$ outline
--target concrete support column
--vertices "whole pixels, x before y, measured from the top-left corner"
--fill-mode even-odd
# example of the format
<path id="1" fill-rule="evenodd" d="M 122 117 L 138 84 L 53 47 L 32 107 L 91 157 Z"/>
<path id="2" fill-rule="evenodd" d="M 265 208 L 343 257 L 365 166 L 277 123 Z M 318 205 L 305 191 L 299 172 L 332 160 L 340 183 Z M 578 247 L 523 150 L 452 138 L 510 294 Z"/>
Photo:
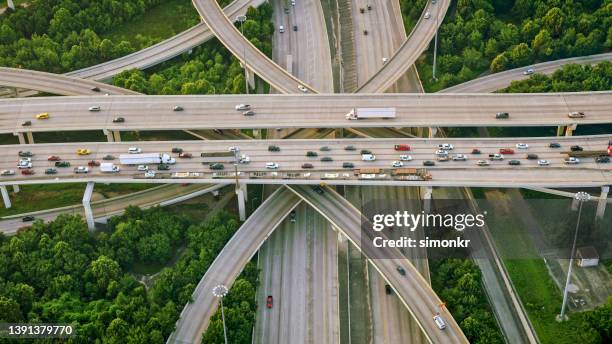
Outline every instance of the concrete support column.
<path id="1" fill-rule="evenodd" d="M 15 193 L 19 193 L 20 191 L 20 186 L 18 184 L 14 184 L 13 187 L 13 192 Z"/>
<path id="2" fill-rule="evenodd" d="M 104 134 L 107 138 L 107 142 L 114 142 L 114 140 L 113 131 L 105 129 L 103 129 L 103 132 Z"/>
<path id="3" fill-rule="evenodd" d="M 429 213 L 431 210 L 431 202 L 433 190 L 432 187 L 420 187 L 421 197 L 423 201 L 423 209 L 425 213 Z"/>
<path id="4" fill-rule="evenodd" d="M 35 142 L 34 143 L 33 133 L 29 131 L 27 133 L 26 131 L 26 136 L 29 144 L 34 144 Z"/>
<path id="5" fill-rule="evenodd" d="M 576 198 L 573 197 L 572 199 L 571 208 L 572 211 L 576 211 L 578 210 L 579 202 Z"/>
<path id="6" fill-rule="evenodd" d="M 261 129 L 252 129 L 253 134 L 254 138 L 259 139 L 261 139 L 261 133 L 262 135 Z"/>
<path id="7" fill-rule="evenodd" d="M 573 135 L 573 131 L 577 128 L 577 124 L 572 124 L 574 125 L 566 126 L 565 131 L 565 136 L 571 136 Z"/>
<path id="8" fill-rule="evenodd" d="M 238 204 L 239 216 L 240 221 L 245 221 L 246 219 L 246 184 L 240 184 L 239 188 L 235 190 L 237 197 Z"/>
<path id="9" fill-rule="evenodd" d="M 13 1 L 11 0 L 7 0 L 7 7 L 13 10 L 13 11 L 15 10 L 15 6 Z"/>
<path id="10" fill-rule="evenodd" d="M 565 126 L 558 126 L 557 129 L 557 136 L 563 136 L 563 135 L 565 131 Z"/>
<path id="11" fill-rule="evenodd" d="M 256 85 L 255 84 L 255 73 L 253 73 L 250 69 L 246 68 L 245 70 L 247 81 L 248 84 L 250 88 L 255 89 Z"/>
<path id="12" fill-rule="evenodd" d="M 437 127 L 429 127 L 429 132 L 428 137 L 430 138 L 434 138 L 436 136 L 438 129 Z"/>
<path id="13" fill-rule="evenodd" d="M 93 182 L 88 182 L 83 196 L 82 203 L 84 208 L 85 216 L 88 228 L 92 231 L 95 229 L 95 225 L 94 221 L 93 212 L 91 208 L 91 198 L 93 191 L 95 183 Z"/>
<path id="14" fill-rule="evenodd" d="M 7 209 L 11 208 L 12 205 L 10 199 L 9 194 L 5 185 L 0 185 L 0 190 L 4 204 L 5 208 Z"/>
<path id="15" fill-rule="evenodd" d="M 16 132 L 14 133 L 13 134 L 13 135 L 18 137 L 19 143 L 20 144 L 26 144 L 25 138 L 22 132 Z"/>
<path id="16" fill-rule="evenodd" d="M 121 138 L 120 131 L 112 131 L 112 133 L 114 137 L 114 141 L 117 142 L 121 142 Z"/>
<path id="17" fill-rule="evenodd" d="M 608 193 L 610 188 L 609 186 L 603 186 L 601 189 L 600 199 L 598 201 L 596 213 L 596 218 L 598 219 L 602 219 L 605 213 L 607 202 Z"/>

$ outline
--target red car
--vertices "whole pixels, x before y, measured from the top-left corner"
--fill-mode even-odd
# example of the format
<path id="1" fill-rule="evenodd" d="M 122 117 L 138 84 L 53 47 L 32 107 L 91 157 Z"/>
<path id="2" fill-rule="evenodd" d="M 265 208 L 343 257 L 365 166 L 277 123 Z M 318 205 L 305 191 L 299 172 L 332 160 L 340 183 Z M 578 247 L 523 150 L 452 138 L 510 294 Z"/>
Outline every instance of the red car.
<path id="1" fill-rule="evenodd" d="M 100 164 L 100 162 L 98 161 L 92 160 L 88 162 L 88 166 L 92 167 L 95 166 L 99 166 Z"/>
<path id="2" fill-rule="evenodd" d="M 499 153 L 502 154 L 514 154 L 514 150 L 509 148 L 503 148 L 499 150 Z"/>
<path id="3" fill-rule="evenodd" d="M 476 148 L 472 149 L 471 155 L 472 154 L 481 154 L 481 151 L 479 149 Z"/>
<path id="4" fill-rule="evenodd" d="M 273 297 L 270 295 L 267 296 L 266 307 L 268 308 L 272 308 L 273 306 Z"/>
<path id="5" fill-rule="evenodd" d="M 35 173 L 34 170 L 30 169 L 22 169 L 21 171 L 22 175 L 33 175 Z"/>
<path id="6" fill-rule="evenodd" d="M 394 146 L 394 149 L 397 151 L 410 151 L 410 146 L 405 144 L 398 144 Z"/>
<path id="7" fill-rule="evenodd" d="M 53 156 L 49 156 L 47 160 L 50 161 L 59 161 L 61 160 L 59 156 L 51 155 Z"/>
<path id="8" fill-rule="evenodd" d="M 179 158 L 192 158 L 192 154 L 191 153 L 187 153 L 183 152 L 179 154 Z"/>

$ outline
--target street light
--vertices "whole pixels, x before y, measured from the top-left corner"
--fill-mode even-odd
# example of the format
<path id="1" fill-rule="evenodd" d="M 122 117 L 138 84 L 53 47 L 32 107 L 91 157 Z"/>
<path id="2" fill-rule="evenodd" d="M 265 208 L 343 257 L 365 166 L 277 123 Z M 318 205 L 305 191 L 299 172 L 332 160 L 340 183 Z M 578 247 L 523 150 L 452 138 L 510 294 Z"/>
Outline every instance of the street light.
<path id="1" fill-rule="evenodd" d="M 246 56 L 246 42 L 243 42 L 243 58 L 245 74 L 245 87 L 247 96 L 249 94 L 248 79 L 248 75 L 247 68 L 248 66 Z M 236 21 L 240 22 L 241 33 L 243 37 L 244 36 L 243 27 L 244 22 L 246 21 L 247 17 L 246 15 L 240 15 L 236 17 Z"/>
<path id="2" fill-rule="evenodd" d="M 432 71 L 433 76 L 433 80 L 436 81 L 437 80 L 436 75 L 436 58 L 437 52 L 438 34 L 438 30 L 439 16 L 437 12 L 436 14 L 436 23 L 434 44 L 434 48 L 433 67 L 433 73 Z"/>
<path id="3" fill-rule="evenodd" d="M 573 241 L 570 256 L 567 278 L 566 280 L 563 297 L 562 306 L 560 313 L 557 317 L 557 321 L 562 321 L 566 320 L 565 310 L 567 302 L 568 290 L 569 285 L 571 277 L 572 270 L 576 247 L 576 243 L 577 239 L 583 203 L 590 200 L 591 196 L 585 192 L 577 192 L 574 197 L 579 203 L 577 219 Z"/>
<path id="4" fill-rule="evenodd" d="M 224 315 L 223 301 L 223 297 L 227 296 L 228 291 L 227 287 L 224 285 L 220 284 L 216 286 L 215 286 L 212 291 L 214 296 L 220 299 L 221 308 L 222 314 L 223 329 L 224 333 L 224 338 L 225 344 L 228 344 L 227 333 Z"/>

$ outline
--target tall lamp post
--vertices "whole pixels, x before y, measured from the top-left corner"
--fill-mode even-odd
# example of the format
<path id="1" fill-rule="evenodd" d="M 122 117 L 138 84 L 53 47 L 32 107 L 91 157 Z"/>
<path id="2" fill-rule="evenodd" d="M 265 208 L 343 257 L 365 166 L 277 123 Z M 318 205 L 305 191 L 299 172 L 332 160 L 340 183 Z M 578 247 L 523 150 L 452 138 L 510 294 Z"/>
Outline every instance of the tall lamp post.
<path id="1" fill-rule="evenodd" d="M 246 55 L 246 42 L 243 42 L 243 57 L 245 76 L 245 87 L 247 96 L 249 94 L 248 75 L 247 67 L 248 67 Z M 244 36 L 243 27 L 244 22 L 246 21 L 247 17 L 246 15 L 240 15 L 236 17 L 236 21 L 240 22 L 241 33 L 243 37 Z"/>
<path id="2" fill-rule="evenodd" d="M 563 296 L 562 307 L 560 313 L 557 317 L 557 321 L 563 321 L 567 319 L 567 317 L 565 314 L 568 292 L 568 288 L 570 283 L 574 258 L 579 227 L 583 203 L 589 200 L 591 197 L 588 193 L 584 192 L 578 192 L 574 197 L 579 203 L 577 219 L 573 241 L 570 256 L 568 271 Z"/>
<path id="3" fill-rule="evenodd" d="M 225 344 L 228 344 L 227 333 L 224 315 L 223 301 L 223 297 L 227 296 L 228 291 L 227 287 L 225 285 L 220 284 L 216 286 L 215 286 L 212 291 L 214 296 L 218 298 L 219 298 L 221 306 L 222 320 L 223 325 L 224 337 Z"/>
<path id="4" fill-rule="evenodd" d="M 434 48 L 433 65 L 433 69 L 432 73 L 433 79 L 435 82 L 437 80 L 436 75 L 436 62 L 437 52 L 438 34 L 438 30 L 439 16 L 437 12 L 436 14 L 436 26 L 435 30 L 436 30 L 435 34 L 434 43 Z"/>

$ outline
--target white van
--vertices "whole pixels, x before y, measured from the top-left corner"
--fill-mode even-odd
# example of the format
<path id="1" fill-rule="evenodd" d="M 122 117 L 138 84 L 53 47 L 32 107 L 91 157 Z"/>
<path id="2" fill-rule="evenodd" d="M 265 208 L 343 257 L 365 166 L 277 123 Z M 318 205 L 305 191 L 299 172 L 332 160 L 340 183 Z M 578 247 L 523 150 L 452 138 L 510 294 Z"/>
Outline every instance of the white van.
<path id="1" fill-rule="evenodd" d="M 376 160 L 376 156 L 372 154 L 362 154 L 361 159 L 362 157 L 362 161 L 374 161 Z"/>
<path id="2" fill-rule="evenodd" d="M 280 25 L 279 27 L 279 31 L 280 33 L 284 33 L 285 31 L 285 29 L 283 25 Z"/>
<path id="3" fill-rule="evenodd" d="M 442 330 L 446 328 L 446 325 L 444 319 L 439 315 L 437 315 L 433 317 L 433 319 L 439 329 Z"/>

